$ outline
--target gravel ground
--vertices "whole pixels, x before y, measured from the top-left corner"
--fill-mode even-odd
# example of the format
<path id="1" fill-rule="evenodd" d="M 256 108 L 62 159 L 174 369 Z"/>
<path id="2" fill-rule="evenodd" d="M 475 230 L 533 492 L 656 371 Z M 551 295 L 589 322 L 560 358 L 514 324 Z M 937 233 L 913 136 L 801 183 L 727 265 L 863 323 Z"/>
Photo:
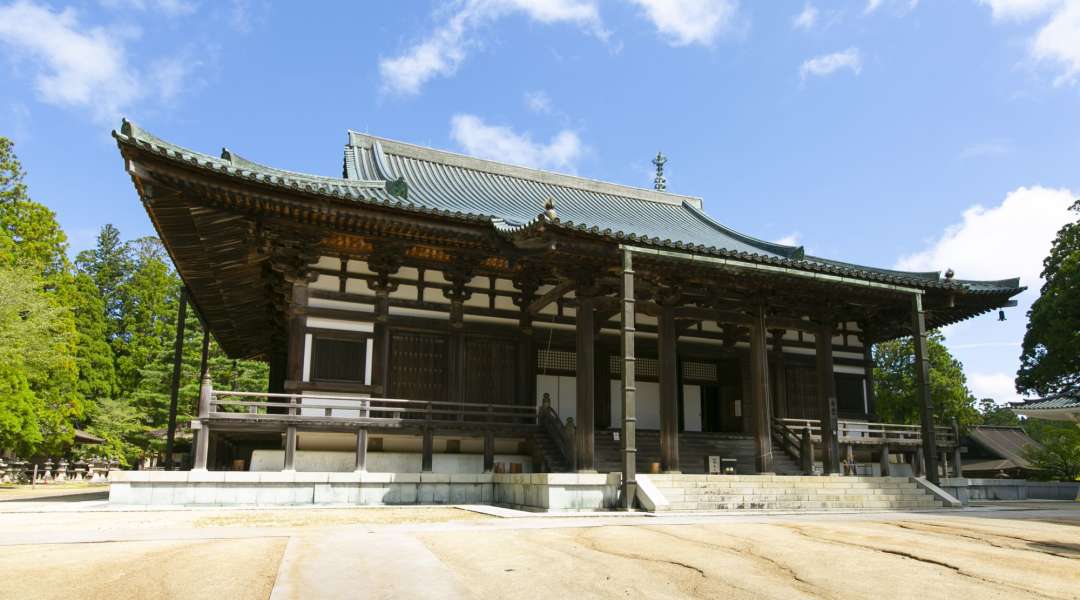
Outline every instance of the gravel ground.
<path id="1" fill-rule="evenodd" d="M 544 516 L 502 519 L 453 508 L 341 508 L 257 510 L 226 509 L 111 511 L 100 503 L 86 502 L 80 511 L 58 501 L 55 511 L 37 501 L 33 513 L 11 503 L 0 509 L 0 598 L 295 598 L 868 598 L 1080 598 L 1080 502 L 926 513 L 656 517 L 639 516 L 559 518 Z"/>

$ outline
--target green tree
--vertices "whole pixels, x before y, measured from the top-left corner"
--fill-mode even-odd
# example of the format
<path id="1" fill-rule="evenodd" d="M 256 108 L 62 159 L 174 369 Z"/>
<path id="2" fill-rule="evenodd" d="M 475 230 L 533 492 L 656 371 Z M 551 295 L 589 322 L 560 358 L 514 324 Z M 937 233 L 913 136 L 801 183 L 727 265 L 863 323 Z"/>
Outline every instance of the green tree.
<path id="1" fill-rule="evenodd" d="M 1023 450 L 1024 457 L 1040 472 L 1039 476 L 1045 479 L 1071 481 L 1080 479 L 1080 429 L 1070 423 L 1045 423 L 1038 434 L 1041 447 L 1029 446 Z"/>
<path id="2" fill-rule="evenodd" d="M 24 181 L 24 173 L 9 139 L 0 138 L 0 270 L 0 314 L 0 344 L 6 352 L 0 353 L 3 386 L 12 399 L 0 405 L 5 414 L 0 419 L 11 425 L 0 445 L 15 448 L 24 453 L 37 450 L 55 452 L 71 441 L 73 434 L 72 420 L 82 417 L 83 401 L 78 391 L 77 342 L 74 315 L 70 305 L 74 284 L 66 254 L 66 238 L 52 211 L 31 199 Z"/>
<path id="3" fill-rule="evenodd" d="M 1064 226 L 1059 230 L 1048 255 L 1043 263 L 1042 277 L 1044 281 L 1039 298 L 1035 300 L 1028 314 L 1029 320 L 1024 338 L 1016 384 L 1018 392 L 1045 395 L 1080 388 L 1080 219 Z M 1071 206 L 1072 211 L 1080 216 L 1080 199 Z"/>
<path id="4" fill-rule="evenodd" d="M 122 283 L 133 266 L 128 245 L 122 241 L 120 231 L 111 224 L 105 224 L 99 233 L 95 248 L 81 252 L 76 259 L 76 264 L 80 272 L 84 273 L 91 278 L 98 289 L 103 301 L 103 314 L 106 318 L 108 326 L 107 338 L 111 341 L 118 335 L 118 329 L 123 311 L 122 297 L 120 292 Z"/>
<path id="5" fill-rule="evenodd" d="M 1020 426 L 1021 422 L 1019 418 L 1008 406 L 999 405 L 992 399 L 986 398 L 979 401 L 980 424 L 994 426 Z"/>
<path id="6" fill-rule="evenodd" d="M 921 412 L 915 389 L 914 352 L 912 338 L 908 337 L 876 344 L 873 351 L 875 395 L 879 416 L 887 422 L 913 424 L 919 424 Z M 962 365 L 945 347 L 943 335 L 936 330 L 928 335 L 928 354 L 930 366 L 930 387 L 934 405 L 936 423 L 949 424 L 955 417 L 963 428 L 979 422 L 979 414 L 975 407 L 975 398 L 967 387 Z"/>
<path id="7" fill-rule="evenodd" d="M 0 448 L 14 449 L 24 454 L 40 450 L 53 452 L 71 440 L 73 433 L 70 420 L 81 415 L 82 403 L 76 389 L 77 375 L 73 352 L 75 333 L 70 310 L 58 303 L 55 293 L 45 291 L 40 276 L 25 267 L 0 266 Z"/>

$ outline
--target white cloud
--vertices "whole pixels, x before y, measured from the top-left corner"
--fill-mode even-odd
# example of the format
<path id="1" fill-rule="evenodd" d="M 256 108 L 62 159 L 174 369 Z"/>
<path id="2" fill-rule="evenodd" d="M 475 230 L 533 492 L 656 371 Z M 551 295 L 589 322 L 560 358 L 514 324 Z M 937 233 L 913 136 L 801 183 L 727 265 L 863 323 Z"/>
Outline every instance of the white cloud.
<path id="1" fill-rule="evenodd" d="M 802 11 L 793 18 L 792 25 L 793 29 L 809 30 L 813 28 L 817 22 L 819 14 L 818 9 L 808 2 Z"/>
<path id="2" fill-rule="evenodd" d="M 999 323 L 994 314 L 948 326 L 944 331 L 949 347 L 964 364 L 969 386 L 978 398 L 991 397 L 999 402 L 1019 400 L 1012 386 L 1025 327 L 1024 316 L 1039 292 L 1042 263 L 1058 230 L 1074 216 L 1068 209 L 1075 195 L 1068 190 L 1038 187 L 1022 188 L 1011 191 L 999 205 L 987 208 L 977 204 L 964 211 L 961 221 L 948 227 L 938 239 L 929 242 L 925 250 L 901 258 L 895 266 L 900 269 L 922 271 L 942 271 L 953 268 L 957 278 L 993 280 L 1019 276 L 1022 284 L 1030 289 L 1016 297 L 1018 308 L 1006 310 L 1007 320 Z"/>
<path id="3" fill-rule="evenodd" d="M 795 232 L 774 241 L 774 243 L 790 246 L 800 246 L 801 237 L 799 233 Z"/>
<path id="4" fill-rule="evenodd" d="M 1031 44 L 1030 53 L 1036 60 L 1055 64 L 1062 69 L 1062 73 L 1056 80 L 1056 84 L 1073 83 L 1080 74 L 1080 1 L 1072 0 L 1054 13 L 1047 24 L 1037 33 Z"/>
<path id="5" fill-rule="evenodd" d="M 974 372 L 967 376 L 968 385 L 976 399 L 992 398 L 998 404 L 1004 404 L 1010 402 L 1019 402 L 1023 398 L 1015 391 L 1015 381 L 1013 375 L 999 372 Z"/>
<path id="6" fill-rule="evenodd" d="M 584 147 L 578 135 L 570 130 L 563 130 L 553 136 L 548 143 L 534 142 L 528 133 L 520 134 L 508 127 L 488 124 L 477 116 L 466 114 L 459 114 L 452 117 L 451 124 L 451 137 L 469 155 L 536 168 L 573 171 L 576 163 L 583 155 Z"/>
<path id="7" fill-rule="evenodd" d="M 1044 14 L 1052 10 L 1061 4 L 1064 0 L 977 0 L 978 4 L 990 6 L 994 20 L 1013 20 L 1018 21 L 1030 19 Z"/>
<path id="8" fill-rule="evenodd" d="M 1067 210 L 1076 197 L 1069 190 L 1038 187 L 1021 187 L 1009 193 L 999 206 L 988 208 L 977 204 L 964 211 L 962 221 L 946 228 L 942 236 L 927 249 L 901 258 L 896 267 L 905 270 L 924 271 L 953 269 L 959 279 L 998 279 L 1020 275 L 1022 285 L 1037 288 L 1044 258 L 1056 233 L 1073 215 Z"/>
<path id="9" fill-rule="evenodd" d="M 111 120 L 141 95 L 141 89 L 126 56 L 123 40 L 101 28 L 81 28 L 75 11 L 69 8 L 57 13 L 28 1 L 20 1 L 0 8 L 0 40 L 12 48 L 16 57 L 37 63 L 40 67 L 35 77 L 35 89 L 45 102 L 56 105 L 89 109 L 97 118 Z"/>
<path id="10" fill-rule="evenodd" d="M 447 77 L 453 75 L 477 43 L 473 36 L 478 28 L 511 14 L 523 14 L 531 20 L 544 24 L 567 23 L 576 25 L 603 39 L 607 39 L 608 33 L 603 27 L 596 0 L 466 0 L 456 12 L 452 13 L 447 21 L 428 36 L 399 56 L 380 59 L 379 68 L 383 90 L 401 94 L 417 94 L 427 82 L 436 77 Z"/>
<path id="11" fill-rule="evenodd" d="M 1055 85 L 1075 83 L 1080 75 L 1080 0 L 978 0 L 980 4 L 989 6 L 995 21 L 1027 21 L 1038 18 L 1047 18 L 1028 43 L 1028 54 L 1035 62 L 1051 65 L 1061 71 L 1055 79 Z"/>
<path id="12" fill-rule="evenodd" d="M 9 46 L 13 59 L 32 65 L 34 88 L 42 101 L 57 106 L 87 110 L 95 120 L 113 124 L 123 112 L 142 100 L 151 99 L 167 102 L 190 87 L 190 78 L 197 63 L 169 57 L 149 61 L 147 69 L 141 69 L 130 61 L 127 45 L 139 34 L 134 29 L 114 30 L 82 24 L 76 11 L 70 8 L 55 12 L 30 0 L 22 0 L 0 7 L 0 43 Z"/>
<path id="13" fill-rule="evenodd" d="M 811 58 L 803 62 L 800 68 L 800 78 L 805 81 L 808 76 L 828 76 L 841 69 L 848 69 L 857 75 L 861 72 L 862 64 L 861 54 L 857 48 L 853 47 L 843 51 Z"/>
<path id="14" fill-rule="evenodd" d="M 191 14 L 195 12 L 197 8 L 197 3 L 183 0 L 101 0 L 101 5 L 107 8 L 114 9 L 123 9 L 145 11 L 151 10 L 159 12 L 169 16 L 182 16 Z"/>
<path id="15" fill-rule="evenodd" d="M 958 157 L 961 159 L 970 159 L 983 157 L 1004 155 L 1012 152 L 1012 145 L 1009 140 L 1000 139 L 972 144 L 962 149 Z"/>
<path id="16" fill-rule="evenodd" d="M 629 0 L 642 9 L 646 18 L 653 22 L 658 31 L 674 46 L 684 46 L 695 44 L 708 46 L 715 42 L 719 35 L 733 29 L 738 12 L 738 0 Z"/>
<path id="17" fill-rule="evenodd" d="M 884 5 L 889 4 L 894 7 L 894 11 L 898 16 L 902 16 L 913 10 L 917 7 L 919 0 L 867 0 L 863 13 L 865 16 L 875 12 Z"/>
<path id="18" fill-rule="evenodd" d="M 548 94 L 540 89 L 535 91 L 530 91 L 525 93 L 524 100 L 527 108 L 533 112 L 543 114 L 548 114 L 552 112 L 553 108 L 552 100 Z"/>

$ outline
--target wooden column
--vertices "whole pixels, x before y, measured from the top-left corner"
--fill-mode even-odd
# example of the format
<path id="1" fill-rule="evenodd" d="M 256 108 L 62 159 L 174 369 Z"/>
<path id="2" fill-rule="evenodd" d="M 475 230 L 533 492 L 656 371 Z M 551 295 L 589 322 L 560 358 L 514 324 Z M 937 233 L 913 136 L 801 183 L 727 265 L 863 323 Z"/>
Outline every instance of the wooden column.
<path id="1" fill-rule="evenodd" d="M 299 390 L 303 382 L 303 364 L 305 349 L 306 311 L 308 296 L 308 281 L 304 278 L 299 278 L 292 285 L 291 298 L 288 310 L 288 326 L 289 332 L 286 377 L 286 389 L 290 392 Z"/>
<path id="2" fill-rule="evenodd" d="M 596 346 L 594 383 L 595 387 L 594 395 L 595 411 L 595 425 L 597 429 L 607 429 L 612 427 L 611 418 L 611 381 L 610 352 L 597 342 Z M 597 333 L 597 341 L 599 341 L 599 333 Z"/>
<path id="3" fill-rule="evenodd" d="M 357 429 L 355 471 L 360 472 L 366 472 L 368 437 L 368 431 L 365 429 Z"/>
<path id="4" fill-rule="evenodd" d="M 268 391 L 271 393 L 284 393 L 288 358 L 287 347 L 288 342 L 275 335 L 272 337 L 274 346 L 271 350 L 268 362 Z"/>
<path id="5" fill-rule="evenodd" d="M 295 426 L 290 425 L 286 427 L 284 455 L 284 471 L 295 471 L 295 457 L 297 442 L 297 430 Z"/>
<path id="6" fill-rule="evenodd" d="M 963 473 L 962 460 L 960 431 L 957 419 L 953 418 L 952 421 L 952 427 L 954 439 L 953 454 L 953 476 L 957 478 L 963 478 Z"/>
<path id="7" fill-rule="evenodd" d="M 660 423 L 661 466 L 664 472 L 680 472 L 679 452 L 678 409 L 678 374 L 677 333 L 674 316 L 674 307 L 668 304 L 662 305 L 658 321 L 658 342 Z"/>
<path id="8" fill-rule="evenodd" d="M 823 462 L 823 472 L 825 475 L 839 473 L 839 450 L 837 436 L 838 421 L 832 346 L 833 327 L 831 322 L 823 325 L 814 332 L 816 351 L 817 397 L 820 418 Z"/>
<path id="9" fill-rule="evenodd" d="M 208 419 L 210 412 L 212 396 L 212 384 L 208 370 L 203 376 L 200 385 L 199 405 L 197 413 L 199 426 L 195 433 L 195 454 L 193 470 L 207 471 L 208 454 L 210 438 L 209 433 Z"/>
<path id="10" fill-rule="evenodd" d="M 865 378 L 867 413 L 871 415 L 876 415 L 876 401 L 874 385 L 874 374 L 873 345 L 865 335 L 862 339 L 865 345 L 864 350 L 864 361 L 866 372 Z"/>
<path id="11" fill-rule="evenodd" d="M 495 436 L 493 431 L 488 430 L 484 432 L 483 445 L 483 472 L 488 473 L 494 472 Z"/>
<path id="12" fill-rule="evenodd" d="M 773 451 L 771 437 L 771 425 L 769 405 L 769 381 L 765 319 L 765 311 L 763 306 L 756 306 L 754 310 L 750 331 L 751 400 L 754 419 L 755 449 L 755 462 L 758 473 L 772 473 Z"/>
<path id="13" fill-rule="evenodd" d="M 594 322 L 594 298 L 590 296 L 579 296 L 576 317 L 576 439 L 576 471 L 595 471 L 594 452 L 595 414 L 595 345 Z"/>
<path id="14" fill-rule="evenodd" d="M 930 389 L 927 338 L 921 292 L 912 295 L 911 307 L 912 311 L 912 334 L 914 346 L 915 366 L 916 398 L 921 409 L 922 448 L 925 462 L 925 474 L 928 480 L 935 484 L 939 483 L 938 464 L 938 452 L 934 422 L 934 409 Z"/>
<path id="15" fill-rule="evenodd" d="M 433 454 L 433 432 L 430 427 L 426 427 L 423 432 L 422 443 L 422 472 L 432 472 Z"/>
<path id="16" fill-rule="evenodd" d="M 783 348 L 783 337 L 786 331 L 778 328 L 770 331 L 772 338 L 772 360 L 770 396 L 772 400 L 772 416 L 776 418 L 786 418 L 788 413 L 786 387 L 786 360 Z"/>
<path id="17" fill-rule="evenodd" d="M 169 408 L 164 467 L 167 471 L 173 469 L 173 451 L 175 435 L 182 361 L 184 336 L 187 308 L 187 293 L 185 289 L 181 289 L 179 301 L 174 348 L 172 379 L 170 383 L 170 403 Z"/>
<path id="18" fill-rule="evenodd" d="M 882 478 L 890 476 L 891 470 L 890 450 L 888 444 L 883 444 L 881 449 L 880 458 L 880 469 Z"/>
<path id="19" fill-rule="evenodd" d="M 634 274 L 632 260 L 632 253 L 625 249 L 622 256 L 623 268 L 621 280 L 620 337 L 620 351 L 622 362 L 622 413 L 623 417 L 620 440 L 622 455 L 622 481 L 621 508 L 628 510 L 632 508 L 636 493 L 636 389 Z"/>

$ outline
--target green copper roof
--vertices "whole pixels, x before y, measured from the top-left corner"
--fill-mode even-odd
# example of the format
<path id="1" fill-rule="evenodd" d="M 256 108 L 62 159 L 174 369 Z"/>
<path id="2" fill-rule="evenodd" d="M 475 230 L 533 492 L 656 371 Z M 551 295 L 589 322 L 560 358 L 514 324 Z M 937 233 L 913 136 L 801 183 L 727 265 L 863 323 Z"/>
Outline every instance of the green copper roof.
<path id="1" fill-rule="evenodd" d="M 1017 279 L 985 282 L 944 279 L 936 272 L 905 272 L 864 266 L 805 255 L 803 248 L 767 242 L 725 227 L 705 214 L 701 198 L 626 186 L 470 157 L 350 131 L 345 149 L 343 178 L 310 175 L 268 167 L 245 159 L 226 149 L 217 157 L 188 150 L 155 137 L 125 120 L 119 132 L 112 132 L 120 144 L 130 144 L 178 162 L 257 183 L 343 200 L 383 206 L 400 210 L 489 225 L 500 234 L 510 238 L 540 227 L 569 230 L 617 242 L 782 266 L 807 271 L 916 287 L 954 290 L 965 293 L 1011 296 L 1022 290 Z M 544 211 L 550 201 L 553 210 Z"/>

